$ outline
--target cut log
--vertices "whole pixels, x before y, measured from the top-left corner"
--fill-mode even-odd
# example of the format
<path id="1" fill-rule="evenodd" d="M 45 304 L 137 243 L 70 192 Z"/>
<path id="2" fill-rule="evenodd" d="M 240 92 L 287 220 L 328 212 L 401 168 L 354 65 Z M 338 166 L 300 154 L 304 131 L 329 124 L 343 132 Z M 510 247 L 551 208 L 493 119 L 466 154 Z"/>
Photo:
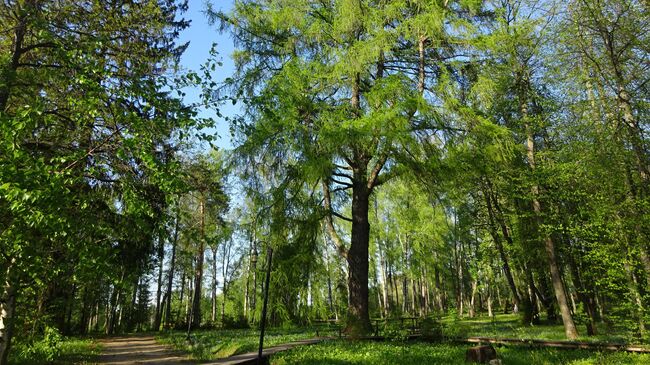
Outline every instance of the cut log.
<path id="1" fill-rule="evenodd" d="M 485 346 L 477 346 L 469 348 L 466 352 L 466 362 L 477 363 L 488 363 L 492 360 L 497 359 L 496 351 L 490 344 Z"/>

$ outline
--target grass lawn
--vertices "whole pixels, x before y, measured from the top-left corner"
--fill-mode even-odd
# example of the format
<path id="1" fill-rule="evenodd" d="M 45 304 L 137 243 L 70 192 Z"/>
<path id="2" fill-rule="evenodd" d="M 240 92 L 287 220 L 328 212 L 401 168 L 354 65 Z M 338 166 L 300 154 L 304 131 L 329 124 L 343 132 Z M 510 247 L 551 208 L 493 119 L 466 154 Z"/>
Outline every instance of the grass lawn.
<path id="1" fill-rule="evenodd" d="M 505 338 L 530 339 L 559 340 L 566 340 L 562 323 L 548 323 L 544 320 L 541 325 L 529 326 L 522 325 L 519 316 L 512 314 L 500 314 L 493 318 L 487 317 L 465 318 L 461 320 L 451 317 L 443 317 L 441 321 L 444 326 L 444 332 L 446 336 L 453 337 L 468 337 L 475 336 Z M 598 336 L 586 336 L 586 329 L 584 325 L 578 325 L 579 341 L 622 343 L 639 343 L 640 340 L 631 337 L 630 333 L 623 328 L 607 328 L 604 323 L 597 324 Z"/>
<path id="2" fill-rule="evenodd" d="M 472 345 L 444 343 L 440 344 L 431 344 L 415 342 L 366 342 L 330 341 L 325 343 L 312 346 L 302 346 L 286 353 L 279 354 L 272 359 L 274 364 L 304 363 L 309 364 L 341 364 L 345 363 L 368 364 L 408 364 L 413 363 L 446 364 L 463 363 L 466 349 Z M 255 328 L 241 330 L 200 330 L 192 332 L 192 342 L 187 342 L 185 332 L 170 332 L 158 334 L 158 340 L 186 353 L 196 360 L 212 360 L 257 350 L 260 333 Z M 483 317 L 459 319 L 451 317 L 445 317 L 441 319 L 446 337 L 465 337 L 478 336 L 502 338 L 565 340 L 563 326 L 559 323 L 544 323 L 534 326 L 523 326 L 518 315 L 498 315 L 493 318 Z M 553 349 L 530 349 L 525 347 L 505 346 L 497 349 L 505 364 L 650 364 L 650 355 Z M 316 330 L 312 328 L 286 329 L 273 328 L 266 331 L 265 347 L 316 337 Z M 639 343 L 638 339 L 630 338 L 624 329 L 610 328 L 600 325 L 598 336 L 585 337 L 584 326 L 579 327 L 582 341 L 598 341 L 620 343 Z M 320 331 L 319 336 L 336 336 L 336 330 L 332 328 Z"/>
<path id="3" fill-rule="evenodd" d="M 465 351 L 472 345 L 442 344 L 430 344 L 414 342 L 379 342 L 335 340 L 314 345 L 297 347 L 288 351 L 279 353 L 272 357 L 270 363 L 274 365 L 299 364 L 313 365 L 328 364 L 332 365 L 343 364 L 393 364 L 397 365 L 418 364 L 465 364 Z M 650 364 L 650 354 L 632 354 L 619 352 L 615 353 L 610 352 L 602 353 L 579 350 L 531 349 L 520 347 L 497 347 L 497 352 L 504 365 L 526 365 L 559 364 L 584 365 L 591 364 Z"/>
<path id="4" fill-rule="evenodd" d="M 200 330 L 192 332 L 192 342 L 188 343 L 185 332 L 171 332 L 160 334 L 157 338 L 160 342 L 171 345 L 176 349 L 189 353 L 192 358 L 196 360 L 207 360 L 223 358 L 243 353 L 257 350 L 259 343 L 259 331 L 251 329 L 244 329 L 240 330 Z M 317 337 L 315 329 L 268 329 L 265 334 L 264 345 L 266 347 L 282 344 L 289 342 Z M 333 331 L 327 332 L 320 332 L 319 335 L 334 335 Z"/>

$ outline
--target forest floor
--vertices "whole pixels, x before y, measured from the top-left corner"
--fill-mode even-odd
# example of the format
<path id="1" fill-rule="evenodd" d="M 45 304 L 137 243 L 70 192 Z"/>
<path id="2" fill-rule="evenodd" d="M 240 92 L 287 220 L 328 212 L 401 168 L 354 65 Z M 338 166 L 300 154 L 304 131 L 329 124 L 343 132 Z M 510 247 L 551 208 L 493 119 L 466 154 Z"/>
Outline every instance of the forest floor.
<path id="1" fill-rule="evenodd" d="M 129 336 L 127 337 L 116 337 L 103 339 L 98 341 L 102 348 L 101 354 L 97 359 L 97 363 L 101 364 L 122 365 L 147 364 L 156 364 L 167 365 L 186 364 L 193 363 L 187 356 L 177 351 L 174 351 L 167 346 L 157 342 L 153 336 Z"/>

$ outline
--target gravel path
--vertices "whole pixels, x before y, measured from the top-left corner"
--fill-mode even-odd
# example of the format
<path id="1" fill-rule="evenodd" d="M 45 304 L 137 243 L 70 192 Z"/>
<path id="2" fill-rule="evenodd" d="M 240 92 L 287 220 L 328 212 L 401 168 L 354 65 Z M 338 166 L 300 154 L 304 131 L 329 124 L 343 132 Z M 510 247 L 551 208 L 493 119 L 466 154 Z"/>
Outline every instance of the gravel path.
<path id="1" fill-rule="evenodd" d="M 167 347 L 156 342 L 153 336 L 139 336 L 135 337 L 116 337 L 104 339 L 98 341 L 102 347 L 102 352 L 98 359 L 99 364 L 125 365 L 144 364 L 159 364 L 163 365 L 190 364 L 194 364 L 188 358 L 179 352 L 175 352 Z"/>

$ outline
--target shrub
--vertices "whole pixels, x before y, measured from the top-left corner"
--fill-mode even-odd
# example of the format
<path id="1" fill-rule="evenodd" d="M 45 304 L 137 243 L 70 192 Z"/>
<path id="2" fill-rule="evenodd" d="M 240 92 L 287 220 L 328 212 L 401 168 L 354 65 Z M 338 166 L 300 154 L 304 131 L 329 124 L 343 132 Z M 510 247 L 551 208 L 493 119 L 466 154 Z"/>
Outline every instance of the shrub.
<path id="1" fill-rule="evenodd" d="M 230 329 L 249 329 L 250 327 L 248 320 L 243 315 L 239 315 L 235 317 L 227 316 L 224 317 L 222 325 L 223 325 L 223 328 Z"/>
<path id="2" fill-rule="evenodd" d="M 33 361 L 46 362 L 50 362 L 59 357 L 61 353 L 61 344 L 63 340 L 63 337 L 57 329 L 46 325 L 44 329 L 43 337 L 29 343 L 18 345 L 17 348 L 19 354 L 18 359 L 28 359 Z"/>
<path id="3" fill-rule="evenodd" d="M 420 321 L 420 328 L 422 339 L 429 341 L 439 341 L 443 339 L 443 327 L 441 323 L 435 319 L 430 317 L 427 317 Z"/>

